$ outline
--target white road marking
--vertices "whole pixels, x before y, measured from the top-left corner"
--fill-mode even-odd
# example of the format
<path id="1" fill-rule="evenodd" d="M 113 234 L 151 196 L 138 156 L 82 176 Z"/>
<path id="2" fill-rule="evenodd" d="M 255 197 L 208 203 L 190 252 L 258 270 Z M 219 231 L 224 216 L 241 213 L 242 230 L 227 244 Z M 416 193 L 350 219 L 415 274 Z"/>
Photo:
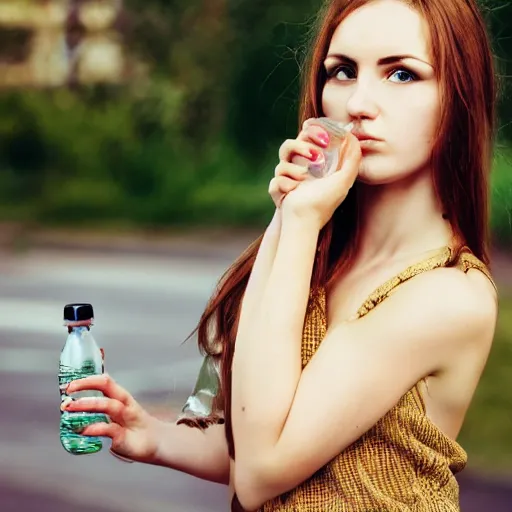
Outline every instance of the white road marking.
<path id="1" fill-rule="evenodd" d="M 60 338 L 64 343 L 66 332 L 63 321 L 63 302 L 56 300 L 0 298 L 0 331 L 20 332 L 30 334 L 39 334 L 55 336 L 57 341 Z M 95 328 L 96 333 L 101 333 L 102 339 L 111 335 L 127 335 L 131 336 L 138 335 L 146 337 L 162 336 L 164 327 L 168 330 L 169 316 L 172 321 L 172 310 L 167 318 L 159 316 L 152 317 L 147 311 L 143 315 L 129 314 L 121 309 L 115 309 L 105 313 L 104 318 Z"/>
<path id="2" fill-rule="evenodd" d="M 33 262 L 27 261 L 21 263 L 15 274 L 18 280 L 22 279 L 30 282 L 47 283 L 69 286 L 85 286 L 102 289 L 109 288 L 121 291 L 129 290 L 133 292 L 141 290 L 184 296 L 198 296 L 202 297 L 211 293 L 227 266 L 223 264 L 199 264 L 181 260 L 153 261 L 149 259 L 129 261 L 111 259 L 100 259 L 88 258 L 82 260 L 62 259 L 46 260 Z M 7 279 L 14 274 L 8 272 Z"/>
<path id="3" fill-rule="evenodd" d="M 58 353 L 53 353 L 47 350 L 25 348 L 21 349 L 5 348 L 0 347 L 0 373 L 30 374 L 37 375 L 53 375 L 57 376 L 58 370 Z"/>
<path id="4" fill-rule="evenodd" d="M 186 390 L 191 392 L 202 363 L 202 358 L 199 356 L 194 358 L 184 360 L 174 364 L 156 367 L 152 367 L 149 376 L 147 371 L 139 370 L 136 369 L 120 371 L 112 375 L 120 384 L 134 394 L 160 390 L 172 392 L 178 390 Z"/>
<path id="5" fill-rule="evenodd" d="M 19 331 L 55 335 L 62 335 L 66 332 L 63 326 L 63 321 L 62 317 L 64 304 L 56 301 L 42 300 L 4 298 L 0 298 L 0 330 Z"/>
<path id="6" fill-rule="evenodd" d="M 169 391 L 169 396 L 176 390 L 191 390 L 199 371 L 202 361 L 202 357 L 198 356 L 193 358 L 183 360 L 173 364 L 154 367 L 150 369 L 128 369 L 112 373 L 112 377 L 124 387 L 134 394 L 156 391 Z M 54 352 L 47 350 L 25 348 L 21 349 L 0 347 L 0 374 L 53 375 L 57 376 L 59 351 Z"/>

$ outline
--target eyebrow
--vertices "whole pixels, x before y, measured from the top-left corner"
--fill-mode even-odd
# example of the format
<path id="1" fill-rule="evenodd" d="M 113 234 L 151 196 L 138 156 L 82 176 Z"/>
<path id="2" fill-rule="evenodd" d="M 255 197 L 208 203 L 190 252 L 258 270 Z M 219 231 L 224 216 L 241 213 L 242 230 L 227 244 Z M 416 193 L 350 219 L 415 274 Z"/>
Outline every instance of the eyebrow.
<path id="1" fill-rule="evenodd" d="M 404 54 L 406 55 L 395 55 L 382 58 L 378 60 L 377 64 L 380 66 L 388 65 L 408 59 L 411 59 L 419 61 L 431 67 L 434 67 L 430 63 L 418 57 L 411 55 Z M 345 55 L 341 54 L 327 54 L 326 60 L 330 58 L 334 58 L 345 61 L 355 66 L 358 65 L 356 61 Z"/>

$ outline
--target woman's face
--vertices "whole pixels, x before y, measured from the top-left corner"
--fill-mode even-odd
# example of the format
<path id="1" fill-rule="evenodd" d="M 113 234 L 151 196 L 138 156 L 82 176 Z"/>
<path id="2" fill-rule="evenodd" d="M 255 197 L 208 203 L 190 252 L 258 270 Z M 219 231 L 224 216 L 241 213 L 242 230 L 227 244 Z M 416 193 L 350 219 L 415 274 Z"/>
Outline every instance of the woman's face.
<path id="1" fill-rule="evenodd" d="M 428 26 L 420 14 L 399 0 L 376 0 L 355 11 L 342 21 L 335 31 L 324 63 L 328 78 L 323 91 L 322 104 L 324 115 L 345 123 L 355 121 L 354 133 L 360 137 L 363 157 L 358 179 L 370 184 L 384 184 L 398 181 L 428 168 L 432 149 L 440 114 L 440 98 L 438 85 L 429 51 Z M 378 140 L 361 140 L 366 137 L 371 137 Z"/>

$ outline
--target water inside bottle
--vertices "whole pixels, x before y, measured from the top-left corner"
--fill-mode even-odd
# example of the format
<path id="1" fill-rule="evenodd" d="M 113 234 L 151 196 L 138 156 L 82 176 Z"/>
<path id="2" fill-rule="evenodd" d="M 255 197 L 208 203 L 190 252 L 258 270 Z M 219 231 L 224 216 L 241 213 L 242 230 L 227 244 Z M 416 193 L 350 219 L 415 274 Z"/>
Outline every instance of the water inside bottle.
<path id="1" fill-rule="evenodd" d="M 65 450 L 70 453 L 78 455 L 83 454 L 91 454 L 100 451 L 102 447 L 102 440 L 98 437 L 86 436 L 80 435 L 80 431 L 85 427 L 92 424 L 100 422 L 109 423 L 108 415 L 95 413 L 62 411 L 60 422 L 60 437 L 61 443 Z M 59 370 L 59 385 L 61 392 L 61 400 L 65 400 L 70 396 L 71 398 L 92 397 L 99 397 L 103 396 L 101 392 L 93 391 L 83 391 L 69 395 L 65 394 L 65 389 L 69 382 L 89 376 L 98 374 L 96 363 L 92 360 L 86 360 L 79 369 L 61 364 Z"/>

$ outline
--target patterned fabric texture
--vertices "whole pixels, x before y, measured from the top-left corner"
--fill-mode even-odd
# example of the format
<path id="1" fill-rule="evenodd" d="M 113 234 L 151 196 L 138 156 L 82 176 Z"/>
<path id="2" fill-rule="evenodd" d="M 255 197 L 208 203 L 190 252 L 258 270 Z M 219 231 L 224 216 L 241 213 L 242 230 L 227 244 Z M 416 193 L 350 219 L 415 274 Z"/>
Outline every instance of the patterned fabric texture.
<path id="1" fill-rule="evenodd" d="M 466 466 L 467 455 L 461 446 L 438 429 L 428 418 L 418 383 L 402 397 L 398 403 L 368 431 L 320 470 L 294 489 L 264 504 L 258 512 L 460 512 L 458 484 L 454 476 Z M 423 272 L 452 264 L 452 250 L 447 246 L 427 259 L 408 268 L 376 289 L 361 306 L 354 319 L 363 317 L 384 300 L 402 283 Z M 304 325 L 302 345 L 302 366 L 306 366 L 324 338 L 327 330 L 326 295 L 324 289 L 311 292 Z M 465 248 L 458 257 L 454 265 L 465 273 L 470 269 L 479 269 L 494 283 L 487 267 Z M 232 505 L 232 510 L 242 511 L 241 507 L 235 495 Z"/>

